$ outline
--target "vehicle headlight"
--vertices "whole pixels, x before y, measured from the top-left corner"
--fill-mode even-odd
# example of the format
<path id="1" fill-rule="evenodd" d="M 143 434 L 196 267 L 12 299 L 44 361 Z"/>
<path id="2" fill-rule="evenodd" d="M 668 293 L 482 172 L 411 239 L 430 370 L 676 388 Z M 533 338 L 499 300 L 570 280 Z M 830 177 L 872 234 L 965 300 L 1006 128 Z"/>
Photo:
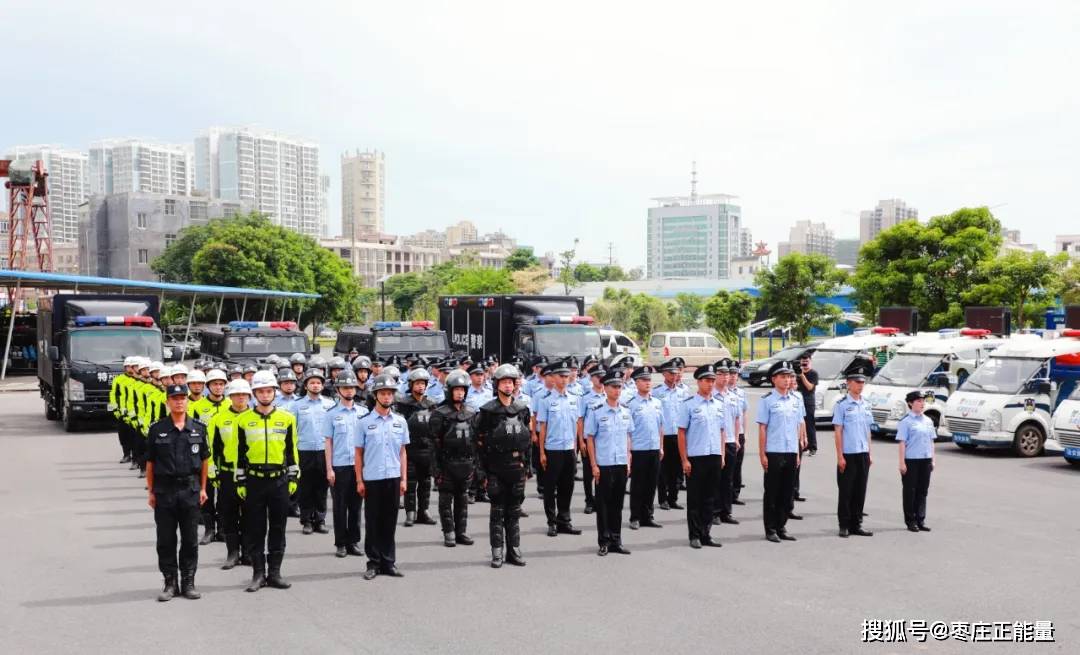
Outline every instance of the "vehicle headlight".
<path id="1" fill-rule="evenodd" d="M 908 409 L 905 400 L 898 400 L 892 408 L 889 414 L 889 418 L 895 420 L 901 419 L 906 413 Z"/>
<path id="2" fill-rule="evenodd" d="M 85 401 L 85 391 L 83 383 L 77 380 L 69 378 L 66 383 L 66 395 L 69 401 Z"/>
<path id="3" fill-rule="evenodd" d="M 1002 416 L 999 410 L 991 410 L 987 423 L 987 429 L 990 431 L 1000 431 L 1002 424 Z"/>
<path id="4" fill-rule="evenodd" d="M 819 392 L 815 392 L 815 407 L 818 409 L 824 409 L 824 394 Z"/>

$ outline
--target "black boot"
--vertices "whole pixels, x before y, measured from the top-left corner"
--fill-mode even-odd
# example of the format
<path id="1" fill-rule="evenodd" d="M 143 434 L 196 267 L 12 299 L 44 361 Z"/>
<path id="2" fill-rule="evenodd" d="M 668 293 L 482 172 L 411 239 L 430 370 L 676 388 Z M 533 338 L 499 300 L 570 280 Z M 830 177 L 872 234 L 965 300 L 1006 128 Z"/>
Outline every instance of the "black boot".
<path id="1" fill-rule="evenodd" d="M 226 538 L 227 556 L 225 561 L 221 568 L 224 570 L 230 570 L 240 563 L 240 546 L 238 536 L 232 535 Z"/>
<path id="2" fill-rule="evenodd" d="M 287 582 L 281 575 L 280 571 L 284 553 L 270 553 L 267 580 L 267 585 L 274 588 L 281 589 L 287 589 L 291 587 L 291 583 Z"/>
<path id="3" fill-rule="evenodd" d="M 453 507 L 452 508 L 453 496 L 451 493 L 440 491 L 438 497 L 437 506 L 443 534 L 444 533 L 454 533 L 455 529 Z"/>
<path id="4" fill-rule="evenodd" d="M 492 553 L 491 568 L 500 568 L 503 566 L 504 558 L 504 550 L 501 546 L 499 547 L 492 547 Z"/>
<path id="5" fill-rule="evenodd" d="M 510 547 L 507 552 L 506 561 L 512 565 L 521 567 L 525 567 L 526 563 L 519 547 Z"/>
<path id="6" fill-rule="evenodd" d="M 405 520 L 404 527 L 412 527 L 416 520 L 416 512 L 407 511 Z"/>
<path id="7" fill-rule="evenodd" d="M 252 560 L 253 574 L 252 579 L 246 590 L 248 592 L 256 592 L 260 589 L 266 586 L 267 582 L 265 575 L 265 565 L 264 556 L 260 554 L 251 556 Z"/>
<path id="8" fill-rule="evenodd" d="M 179 591 L 177 587 L 177 579 L 175 575 L 166 575 L 164 579 L 164 584 L 162 592 L 158 595 L 157 600 L 160 602 L 166 602 L 179 595 Z"/>
<path id="9" fill-rule="evenodd" d="M 212 526 L 208 524 L 204 529 L 203 535 L 199 542 L 199 545 L 208 545 L 213 542 L 215 536 L 215 532 Z"/>
<path id="10" fill-rule="evenodd" d="M 514 522 L 508 527 L 506 539 L 508 544 L 507 560 L 510 564 L 521 567 L 526 566 L 520 548 L 520 525 L 516 522 Z"/>
<path id="11" fill-rule="evenodd" d="M 184 572 L 181 579 L 181 595 L 185 598 L 191 600 L 196 600 L 201 598 L 201 593 L 196 589 L 194 581 L 195 574 L 193 570 L 188 572 Z"/>
<path id="12" fill-rule="evenodd" d="M 420 511 L 418 514 L 415 522 L 418 524 L 427 525 L 435 525 L 436 521 L 431 517 L 427 511 Z"/>
<path id="13" fill-rule="evenodd" d="M 452 532 L 444 532 L 444 547 L 456 547 L 455 533 L 451 531 Z"/>

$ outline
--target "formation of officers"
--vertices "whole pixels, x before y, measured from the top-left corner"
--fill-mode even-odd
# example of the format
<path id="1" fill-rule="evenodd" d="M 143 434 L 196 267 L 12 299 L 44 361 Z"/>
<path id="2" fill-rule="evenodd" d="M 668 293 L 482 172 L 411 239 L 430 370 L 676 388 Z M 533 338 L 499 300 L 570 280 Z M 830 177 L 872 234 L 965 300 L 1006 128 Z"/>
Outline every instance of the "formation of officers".
<path id="1" fill-rule="evenodd" d="M 531 361 L 528 379 L 524 362 L 473 361 L 468 357 L 432 362 L 413 356 L 380 362 L 352 353 L 348 359 L 294 354 L 287 360 L 272 355 L 262 367 L 232 367 L 199 360 L 191 371 L 129 356 L 109 395 L 125 461 L 144 476 L 157 528 L 157 554 L 165 585 L 157 600 L 200 597 L 195 582 L 199 544 L 226 543 L 225 569 L 250 565 L 253 575 L 245 591 L 292 586 L 282 574 L 287 518 L 299 517 L 303 534 L 326 533 L 327 495 L 331 497 L 335 556 L 366 556 L 365 578 L 404 576 L 396 564 L 395 535 L 400 509 L 405 508 L 404 526 L 439 524 L 445 547 L 475 544 L 468 532 L 468 504 L 488 501 L 491 567 L 525 566 L 519 526 L 528 478 L 535 477 L 550 537 L 582 534 L 570 519 L 579 455 L 586 514 L 596 514 L 598 556 L 631 553 L 622 542 L 624 503 L 629 491 L 629 529 L 661 528 L 653 509 L 685 511 L 690 548 L 721 547 L 711 527 L 739 523 L 732 513 L 739 500 L 748 416 L 745 393 L 737 386 L 739 363 L 728 359 L 694 369 L 695 390 L 680 381 L 685 363 L 677 357 L 654 369 L 617 358 L 605 366 L 595 358 Z M 802 452 L 808 450 L 807 424 L 814 421 L 798 389 L 818 380 L 804 361 L 798 383 L 791 364 L 779 361 L 770 372 L 774 388 L 760 399 L 757 412 L 759 461 L 764 472 L 764 532 L 769 542 L 796 541 L 785 527 L 793 511 Z M 855 372 L 847 377 L 848 394 L 834 412 L 840 537 L 872 535 L 861 528 L 870 457 L 870 410 L 861 393 L 865 376 Z M 933 458 L 934 426 L 922 413 L 923 395 L 914 392 L 898 435 L 905 521 L 912 532 L 925 531 L 925 504 Z M 431 514 L 431 487 L 435 484 L 438 521 Z M 654 388 L 652 377 L 659 371 L 664 381 Z M 678 502 L 681 489 L 686 489 L 685 507 Z M 361 511 L 366 531 L 361 548 Z"/>

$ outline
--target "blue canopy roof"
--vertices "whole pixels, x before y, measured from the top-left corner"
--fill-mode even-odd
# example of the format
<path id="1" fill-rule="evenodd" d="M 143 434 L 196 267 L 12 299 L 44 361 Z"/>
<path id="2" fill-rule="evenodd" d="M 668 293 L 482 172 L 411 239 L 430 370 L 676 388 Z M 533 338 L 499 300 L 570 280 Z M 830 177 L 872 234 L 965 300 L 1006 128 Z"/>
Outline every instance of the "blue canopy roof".
<path id="1" fill-rule="evenodd" d="M 21 281 L 24 288 L 110 292 L 121 292 L 133 290 L 184 296 L 205 296 L 215 298 L 295 299 L 312 300 L 320 298 L 319 294 L 260 289 L 221 286 L 184 284 L 52 273 L 6 270 L 0 269 L 0 285 L 14 287 Z"/>

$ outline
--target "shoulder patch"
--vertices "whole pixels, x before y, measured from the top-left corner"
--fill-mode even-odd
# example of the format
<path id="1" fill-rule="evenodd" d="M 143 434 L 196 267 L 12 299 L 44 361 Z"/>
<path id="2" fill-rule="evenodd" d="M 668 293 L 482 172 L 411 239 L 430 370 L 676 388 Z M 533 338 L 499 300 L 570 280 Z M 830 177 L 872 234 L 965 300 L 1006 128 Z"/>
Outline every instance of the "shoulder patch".
<path id="1" fill-rule="evenodd" d="M 773 393 L 772 391 L 769 391 L 762 396 L 762 398 L 766 398 L 770 397 Z"/>

